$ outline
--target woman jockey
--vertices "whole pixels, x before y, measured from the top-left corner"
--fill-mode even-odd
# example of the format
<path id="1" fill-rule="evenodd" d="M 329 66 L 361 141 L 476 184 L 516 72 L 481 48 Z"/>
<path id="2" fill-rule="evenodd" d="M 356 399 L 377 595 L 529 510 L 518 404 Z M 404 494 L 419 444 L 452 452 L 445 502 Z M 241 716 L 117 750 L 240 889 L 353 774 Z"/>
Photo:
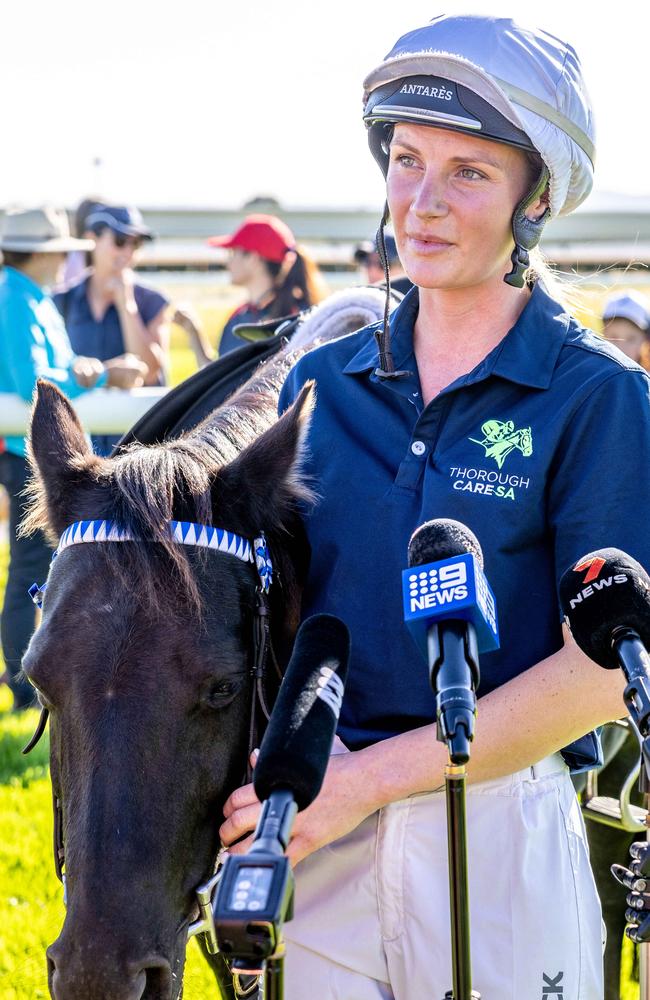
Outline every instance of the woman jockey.
<path id="1" fill-rule="evenodd" d="M 365 81 L 365 111 L 370 147 L 387 180 L 387 204 L 401 260 L 414 287 L 389 319 L 306 355 L 289 374 L 280 405 L 286 408 L 308 378 L 317 382 L 317 404 L 308 437 L 307 471 L 319 500 L 304 517 L 312 553 L 302 615 L 325 611 L 341 616 L 351 628 L 353 652 L 338 733 L 341 752 L 332 756 L 321 795 L 297 820 L 288 852 L 296 866 L 296 917 L 287 927 L 287 997 L 318 996 L 319 1000 L 441 999 L 452 984 L 443 775 L 447 749 L 435 741 L 435 704 L 427 673 L 402 622 L 400 582 L 410 535 L 422 522 L 442 516 L 462 521 L 478 536 L 498 608 L 502 648 L 481 657 L 479 707 L 467 798 L 473 982 L 485 1000 L 598 1000 L 603 996 L 600 910 L 569 769 L 593 765 L 597 758 L 591 730 L 622 713 L 622 678 L 586 659 L 562 627 L 556 587 L 563 572 L 597 547 L 617 546 L 650 567 L 647 525 L 650 503 L 650 383 L 645 371 L 584 328 L 553 298 L 543 269 L 528 258 L 549 218 L 576 208 L 591 190 L 594 158 L 592 113 L 575 51 L 556 38 L 502 18 L 443 16 L 403 37 Z M 250 785 L 236 791 L 226 805 L 222 839 L 229 846 L 253 829 L 260 809 Z"/>

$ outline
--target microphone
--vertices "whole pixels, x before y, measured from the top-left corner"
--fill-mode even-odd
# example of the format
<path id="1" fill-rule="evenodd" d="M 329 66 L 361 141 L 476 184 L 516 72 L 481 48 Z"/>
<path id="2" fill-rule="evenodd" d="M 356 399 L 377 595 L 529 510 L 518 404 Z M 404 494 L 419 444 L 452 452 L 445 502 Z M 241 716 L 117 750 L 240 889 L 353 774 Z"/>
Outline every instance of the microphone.
<path id="1" fill-rule="evenodd" d="M 292 918 L 294 881 L 288 858 L 285 854 L 296 813 L 312 803 L 322 787 L 342 702 L 347 674 L 350 642 L 348 629 L 339 618 L 319 613 L 305 620 L 298 631 L 293 650 L 260 750 L 253 777 L 255 791 L 263 806 L 250 851 L 245 855 L 230 855 L 224 864 L 214 906 L 215 929 L 219 950 L 234 959 L 233 969 L 241 973 L 259 974 L 265 961 L 274 955 L 280 943 L 283 923 Z"/>
<path id="2" fill-rule="evenodd" d="M 622 668 L 627 682 L 623 700 L 643 737 L 648 736 L 650 716 L 650 657 L 647 650 L 650 645 L 650 578 L 641 565 L 625 552 L 614 548 L 606 548 L 589 553 L 565 571 L 560 581 L 560 600 L 563 613 L 577 644 L 588 657 L 606 669 Z"/>
<path id="3" fill-rule="evenodd" d="M 298 631 L 292 655 L 263 739 L 254 772 L 253 784 L 258 798 L 263 802 L 276 790 L 290 790 L 300 812 L 312 803 L 321 789 L 341 708 L 347 674 L 350 642 L 349 631 L 341 620 L 332 615 L 318 614 L 305 620 Z"/>
<path id="4" fill-rule="evenodd" d="M 402 575 L 405 622 L 429 666 L 431 687 L 436 694 L 438 740 L 447 742 L 452 764 L 466 764 L 470 757 L 469 744 L 473 738 L 476 709 L 475 690 L 479 682 L 479 652 L 498 648 L 499 641 L 495 598 L 482 571 L 483 557 L 479 542 L 467 526 L 451 519 L 437 519 L 423 524 L 415 531 L 408 545 L 408 568 Z"/>

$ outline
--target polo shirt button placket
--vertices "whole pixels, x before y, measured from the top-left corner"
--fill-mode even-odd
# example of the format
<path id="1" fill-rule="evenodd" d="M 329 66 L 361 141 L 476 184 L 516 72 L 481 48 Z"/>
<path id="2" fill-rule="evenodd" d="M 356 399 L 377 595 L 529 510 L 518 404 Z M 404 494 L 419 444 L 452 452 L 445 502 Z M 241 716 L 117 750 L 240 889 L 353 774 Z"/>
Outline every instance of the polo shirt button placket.
<path id="1" fill-rule="evenodd" d="M 427 449 L 426 445 L 423 441 L 419 440 L 414 440 L 411 445 L 411 450 L 414 455 L 418 457 L 422 457 L 425 453 Z"/>

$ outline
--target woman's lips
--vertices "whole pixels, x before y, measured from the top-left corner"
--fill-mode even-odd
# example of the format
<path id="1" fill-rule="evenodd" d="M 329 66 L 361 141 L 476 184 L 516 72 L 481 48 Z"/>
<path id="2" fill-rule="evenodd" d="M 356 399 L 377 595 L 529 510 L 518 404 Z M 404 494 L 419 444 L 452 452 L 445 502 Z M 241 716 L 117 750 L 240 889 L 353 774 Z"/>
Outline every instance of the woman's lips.
<path id="1" fill-rule="evenodd" d="M 445 250 L 454 245 L 450 242 L 439 237 L 431 235 L 408 235 L 407 240 L 412 250 L 421 253 L 433 253 Z"/>

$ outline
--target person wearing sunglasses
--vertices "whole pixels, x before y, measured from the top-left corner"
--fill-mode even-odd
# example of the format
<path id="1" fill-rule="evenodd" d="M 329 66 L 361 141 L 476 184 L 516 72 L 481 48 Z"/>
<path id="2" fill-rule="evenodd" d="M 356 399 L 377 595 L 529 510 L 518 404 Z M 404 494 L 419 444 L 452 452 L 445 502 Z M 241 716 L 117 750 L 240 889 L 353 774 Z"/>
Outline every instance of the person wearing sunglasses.
<path id="1" fill-rule="evenodd" d="M 153 240 L 154 234 L 146 225 L 139 210 L 133 207 L 100 204 L 86 218 L 86 236 L 95 240 L 90 256 L 91 269 L 74 285 L 55 296 L 56 305 L 63 316 L 73 349 L 80 354 L 106 360 L 126 353 L 136 356 L 147 365 L 146 385 L 162 385 L 166 382 L 169 342 L 168 300 L 157 291 L 136 282 L 133 267 L 143 242 Z M 115 436 L 93 436 L 93 445 L 99 454 L 108 454 L 119 438 Z"/>

